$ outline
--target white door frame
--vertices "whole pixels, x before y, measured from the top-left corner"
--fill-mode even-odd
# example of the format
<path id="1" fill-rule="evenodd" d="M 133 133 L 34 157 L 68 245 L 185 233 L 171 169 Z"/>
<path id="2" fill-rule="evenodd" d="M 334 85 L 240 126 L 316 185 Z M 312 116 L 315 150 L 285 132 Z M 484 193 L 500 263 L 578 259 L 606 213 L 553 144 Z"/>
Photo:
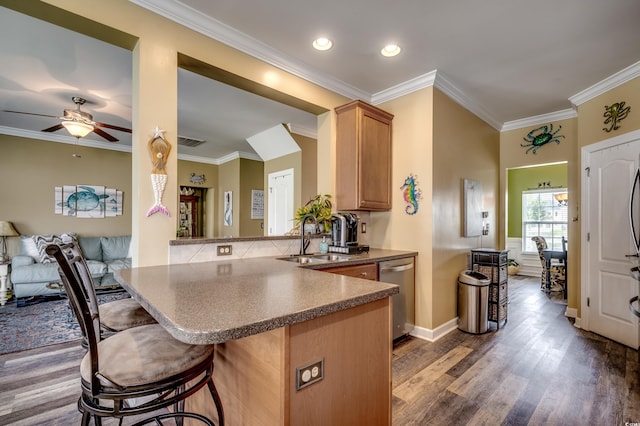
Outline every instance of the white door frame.
<path id="1" fill-rule="evenodd" d="M 579 324 L 575 323 L 581 328 L 585 330 L 590 330 L 589 321 L 587 302 L 588 294 L 587 280 L 584 278 L 588 276 L 588 250 L 584 249 L 587 247 L 587 235 L 588 231 L 587 226 L 589 222 L 587 202 L 588 202 L 588 182 L 585 176 L 585 168 L 590 155 L 594 152 L 630 142 L 635 140 L 640 139 L 640 130 L 636 130 L 604 140 L 600 142 L 583 147 L 581 151 L 581 203 L 580 210 L 582 214 L 580 244 L 581 250 L 580 263 L 581 279 L 580 277 L 581 299 L 581 316 Z"/>

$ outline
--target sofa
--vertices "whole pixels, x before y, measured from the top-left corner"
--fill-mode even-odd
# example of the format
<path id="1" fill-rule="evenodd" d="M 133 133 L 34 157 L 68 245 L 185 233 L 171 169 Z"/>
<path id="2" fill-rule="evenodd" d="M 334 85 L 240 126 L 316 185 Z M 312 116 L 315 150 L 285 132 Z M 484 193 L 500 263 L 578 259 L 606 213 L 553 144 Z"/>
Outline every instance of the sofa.
<path id="1" fill-rule="evenodd" d="M 54 259 L 47 255 L 45 251 L 47 245 L 51 243 L 64 243 L 74 240 L 78 243 L 85 257 L 97 291 L 120 288 L 113 276 L 113 272 L 131 267 L 130 241 L 131 235 L 106 237 L 84 237 L 73 234 L 59 234 L 57 235 L 43 235 L 21 236 L 20 253 L 11 259 L 11 280 L 13 287 L 13 292 L 18 302 L 18 306 L 23 306 L 26 299 L 40 296 L 59 295 L 62 290 L 57 264 Z"/>

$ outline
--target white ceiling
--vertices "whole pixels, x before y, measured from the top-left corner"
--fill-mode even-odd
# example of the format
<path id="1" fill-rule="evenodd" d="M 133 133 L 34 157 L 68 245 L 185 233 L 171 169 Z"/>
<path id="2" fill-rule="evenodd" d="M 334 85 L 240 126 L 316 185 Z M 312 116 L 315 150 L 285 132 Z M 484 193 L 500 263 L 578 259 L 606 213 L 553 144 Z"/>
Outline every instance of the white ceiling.
<path id="1" fill-rule="evenodd" d="M 326 0 L 317 4 L 287 0 L 129 0 L 340 94 L 376 103 L 434 81 L 443 81 L 456 99 L 498 129 L 506 123 L 572 108 L 569 98 L 612 75 L 640 61 L 640 2 L 636 0 L 480 0 L 401 0 Z M 81 95 L 94 103 L 85 105 L 97 121 L 130 127 L 131 53 L 1 8 L 0 19 L 0 108 L 48 114 L 62 114 L 63 109 L 72 107 L 71 96 Z M 268 118 L 252 119 L 250 99 L 239 97 L 236 90 L 182 70 L 179 83 L 179 135 L 211 141 L 184 154 L 217 158 L 234 149 L 252 152 L 239 128 L 254 134 L 283 122 L 306 129 L 315 128 L 315 117 L 287 108 Z M 39 130 L 54 124 L 49 118 L 0 113 L 0 127 Z M 313 38 L 326 35 L 335 42 L 332 50 L 319 52 L 310 47 Z M 384 58 L 378 52 L 388 42 L 398 43 L 403 49 L 398 57 Z M 230 144 L 226 151 L 213 149 L 214 141 Z M 112 131 L 125 144 L 129 135 Z M 223 115 L 228 110 L 242 111 L 237 115 Z M 241 103 L 237 109 L 230 107 L 236 98 Z M 272 110 L 260 104 L 259 111 Z M 206 103 L 217 99 L 219 105 Z M 223 125 L 215 125 L 218 117 Z"/>

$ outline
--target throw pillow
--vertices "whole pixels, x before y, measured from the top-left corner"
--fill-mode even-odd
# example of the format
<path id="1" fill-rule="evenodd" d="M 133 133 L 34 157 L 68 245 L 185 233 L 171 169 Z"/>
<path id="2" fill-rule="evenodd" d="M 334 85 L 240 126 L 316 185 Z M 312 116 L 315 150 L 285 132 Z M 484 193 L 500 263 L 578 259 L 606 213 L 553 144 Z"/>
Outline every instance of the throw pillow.
<path id="1" fill-rule="evenodd" d="M 34 240 L 31 236 L 20 236 L 20 255 L 30 256 L 32 258 L 37 262 L 39 262 L 40 258 L 38 250 Z"/>
<path id="2" fill-rule="evenodd" d="M 64 244 L 75 241 L 76 237 L 76 233 L 65 233 L 57 235 L 48 234 L 40 235 L 34 235 L 33 238 L 38 251 L 40 263 L 46 264 L 55 262 L 55 257 L 49 256 L 46 252 L 46 247 L 50 244 Z"/>

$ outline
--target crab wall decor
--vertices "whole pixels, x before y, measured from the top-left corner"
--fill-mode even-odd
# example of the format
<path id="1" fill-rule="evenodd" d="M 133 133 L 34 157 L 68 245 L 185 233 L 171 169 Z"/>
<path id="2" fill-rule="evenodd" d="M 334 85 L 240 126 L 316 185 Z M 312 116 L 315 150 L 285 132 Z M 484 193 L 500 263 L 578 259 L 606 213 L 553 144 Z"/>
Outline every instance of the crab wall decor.
<path id="1" fill-rule="evenodd" d="M 197 175 L 196 174 L 192 172 L 190 176 L 190 182 L 194 184 L 204 184 L 206 180 L 205 178 L 205 174 Z"/>
<path id="2" fill-rule="evenodd" d="M 564 135 L 558 135 L 563 126 L 559 125 L 557 130 L 553 130 L 554 128 L 552 122 L 548 125 L 543 125 L 530 131 L 523 139 L 526 143 L 520 146 L 528 148 L 524 154 L 528 154 L 531 150 L 535 155 L 539 148 L 551 142 L 554 142 L 560 145 L 560 138 L 564 138 Z"/>
<path id="3" fill-rule="evenodd" d="M 603 115 L 606 119 L 604 122 L 605 125 L 610 124 L 609 128 L 602 128 L 606 132 L 611 132 L 612 130 L 616 130 L 621 127 L 617 124 L 627 117 L 630 111 L 630 106 L 625 107 L 625 102 L 614 103 L 610 106 L 605 106 L 605 111 Z"/>

